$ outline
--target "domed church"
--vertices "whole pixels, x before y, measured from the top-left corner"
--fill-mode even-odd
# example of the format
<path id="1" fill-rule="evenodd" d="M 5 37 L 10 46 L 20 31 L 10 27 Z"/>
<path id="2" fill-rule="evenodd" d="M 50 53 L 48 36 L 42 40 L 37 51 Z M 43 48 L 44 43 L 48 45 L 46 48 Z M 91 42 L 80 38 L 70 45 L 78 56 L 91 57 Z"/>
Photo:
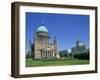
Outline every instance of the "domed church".
<path id="1" fill-rule="evenodd" d="M 46 59 L 59 58 L 58 48 L 57 39 L 55 36 L 54 41 L 53 43 L 50 43 L 50 38 L 48 30 L 45 26 L 44 24 L 41 24 L 38 28 L 36 32 L 35 31 L 34 42 L 31 46 L 31 50 L 32 48 L 31 52 L 32 58 L 35 59 Z"/>
<path id="2" fill-rule="evenodd" d="M 76 47 L 73 47 L 72 49 L 72 53 L 75 54 L 79 54 L 87 52 L 87 50 L 85 46 L 86 45 L 83 45 L 81 40 L 79 38 L 76 42 Z"/>

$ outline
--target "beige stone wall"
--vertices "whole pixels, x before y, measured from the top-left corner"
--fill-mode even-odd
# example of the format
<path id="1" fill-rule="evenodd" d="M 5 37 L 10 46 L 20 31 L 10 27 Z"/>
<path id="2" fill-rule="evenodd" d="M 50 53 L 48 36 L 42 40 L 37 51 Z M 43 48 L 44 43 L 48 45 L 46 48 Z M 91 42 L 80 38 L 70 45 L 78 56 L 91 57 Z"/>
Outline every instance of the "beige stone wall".
<path id="1" fill-rule="evenodd" d="M 55 56 L 54 49 L 54 45 L 47 44 L 49 45 L 45 44 L 41 44 L 37 42 L 35 42 L 35 59 L 41 59 L 41 49 L 50 48 L 53 52 L 53 56 Z"/>
<path id="2" fill-rule="evenodd" d="M 41 59 L 41 49 L 46 49 L 49 48 L 52 52 L 53 50 L 53 56 L 56 57 L 57 52 L 58 54 L 57 45 L 57 41 L 56 44 L 51 44 L 49 38 L 49 36 L 48 34 L 42 33 L 38 33 L 40 34 L 36 34 L 35 37 L 36 38 L 34 42 L 34 46 L 35 50 L 34 49 L 35 59 Z M 46 38 L 45 42 L 46 40 L 46 42 L 41 43 L 37 40 L 39 40 L 38 37 L 38 36 L 42 34 L 42 35 L 46 35 L 46 37 L 48 37 L 48 38 Z"/>

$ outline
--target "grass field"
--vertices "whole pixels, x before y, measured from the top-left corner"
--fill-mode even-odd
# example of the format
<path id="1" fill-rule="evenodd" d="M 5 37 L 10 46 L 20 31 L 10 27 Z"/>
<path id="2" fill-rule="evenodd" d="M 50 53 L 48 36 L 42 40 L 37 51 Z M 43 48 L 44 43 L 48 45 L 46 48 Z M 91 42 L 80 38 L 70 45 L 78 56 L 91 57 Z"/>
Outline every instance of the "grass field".
<path id="1" fill-rule="evenodd" d="M 31 67 L 44 66 L 55 66 L 68 65 L 76 65 L 89 64 L 89 60 L 70 60 L 72 59 L 68 60 L 43 60 L 45 61 L 41 60 L 38 60 L 26 59 L 26 67 Z"/>

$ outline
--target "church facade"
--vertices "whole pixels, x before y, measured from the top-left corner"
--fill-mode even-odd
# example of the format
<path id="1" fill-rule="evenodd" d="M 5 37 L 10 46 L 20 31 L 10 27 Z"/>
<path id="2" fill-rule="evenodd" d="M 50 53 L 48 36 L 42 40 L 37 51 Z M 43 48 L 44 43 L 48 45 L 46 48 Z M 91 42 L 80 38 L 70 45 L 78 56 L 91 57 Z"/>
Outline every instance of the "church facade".
<path id="1" fill-rule="evenodd" d="M 53 43 L 50 42 L 50 38 L 49 33 L 47 29 L 44 25 L 45 24 L 41 24 L 38 28 L 36 32 L 35 31 L 34 41 L 32 45 L 31 43 L 31 55 L 33 59 L 46 59 L 59 58 L 60 56 L 59 57 L 58 46 L 57 39 L 55 36 Z"/>

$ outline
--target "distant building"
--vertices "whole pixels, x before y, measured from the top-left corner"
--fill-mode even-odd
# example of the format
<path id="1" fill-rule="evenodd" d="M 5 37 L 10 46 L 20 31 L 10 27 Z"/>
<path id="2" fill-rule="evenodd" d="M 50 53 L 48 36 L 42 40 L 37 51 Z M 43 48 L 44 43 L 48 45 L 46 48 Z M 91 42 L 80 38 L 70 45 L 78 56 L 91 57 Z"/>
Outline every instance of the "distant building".
<path id="1" fill-rule="evenodd" d="M 49 33 L 47 29 L 44 25 L 45 24 L 41 24 L 37 30 L 34 37 L 34 42 L 35 43 L 31 44 L 31 55 L 33 59 L 44 59 L 55 58 L 59 58 L 60 57 L 58 52 L 58 48 L 57 39 L 55 36 L 53 44 L 51 43 L 50 42 L 50 38 Z"/>
<path id="2" fill-rule="evenodd" d="M 74 47 L 73 46 L 72 51 L 73 56 L 75 54 L 79 54 L 89 52 L 89 49 L 86 49 L 85 45 L 83 45 L 81 40 L 79 38 L 76 42 L 76 47 Z"/>

